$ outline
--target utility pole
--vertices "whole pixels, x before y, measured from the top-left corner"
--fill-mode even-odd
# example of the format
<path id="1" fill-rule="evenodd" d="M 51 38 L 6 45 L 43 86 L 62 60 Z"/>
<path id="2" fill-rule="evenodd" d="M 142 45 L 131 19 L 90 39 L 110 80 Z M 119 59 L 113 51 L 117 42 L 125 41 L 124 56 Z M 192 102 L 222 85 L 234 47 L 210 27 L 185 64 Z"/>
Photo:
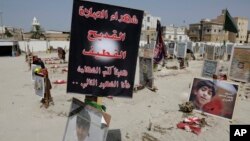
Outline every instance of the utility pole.
<path id="1" fill-rule="evenodd" d="M 204 21 L 200 21 L 200 32 L 199 37 L 200 35 L 199 39 L 200 37 L 200 42 L 203 41 L 202 37 L 203 37 L 202 33 L 203 35 L 203 25 Z"/>
<path id="2" fill-rule="evenodd" d="M 1 26 L 0 24 L 1 28 L 1 33 L 2 31 L 1 36 L 2 39 L 4 34 L 3 32 L 4 30 L 3 25 L 3 21 L 2 16 L 3 12 L 1 10 L 0 12 L 0 19 L 1 23 L 0 21 Z"/>

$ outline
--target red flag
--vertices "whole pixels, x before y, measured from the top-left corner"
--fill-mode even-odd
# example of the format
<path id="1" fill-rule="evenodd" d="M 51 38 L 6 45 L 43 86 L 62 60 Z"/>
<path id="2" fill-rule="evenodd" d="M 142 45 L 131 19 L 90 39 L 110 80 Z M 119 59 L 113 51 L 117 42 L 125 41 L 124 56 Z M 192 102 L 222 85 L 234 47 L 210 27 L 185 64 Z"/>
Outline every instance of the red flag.
<path id="1" fill-rule="evenodd" d="M 157 35 L 156 44 L 154 50 L 154 63 L 157 64 L 163 59 L 165 58 L 166 51 L 165 50 L 165 43 L 163 42 L 162 33 L 161 25 L 159 19 L 157 22 L 157 29 L 156 29 L 158 34 Z"/>

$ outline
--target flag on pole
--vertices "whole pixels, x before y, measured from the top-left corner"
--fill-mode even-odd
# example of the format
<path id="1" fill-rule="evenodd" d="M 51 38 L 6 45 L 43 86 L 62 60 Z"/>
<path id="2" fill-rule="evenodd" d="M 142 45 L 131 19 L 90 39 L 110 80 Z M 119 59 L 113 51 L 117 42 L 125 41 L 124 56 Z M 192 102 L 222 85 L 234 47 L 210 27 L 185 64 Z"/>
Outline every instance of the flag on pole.
<path id="1" fill-rule="evenodd" d="M 226 8 L 225 12 L 225 16 L 224 27 L 223 27 L 225 31 L 233 32 L 234 33 L 238 33 L 238 28 L 230 14 Z"/>
<path id="2" fill-rule="evenodd" d="M 157 30 L 156 28 L 157 33 L 156 44 L 154 50 L 154 63 L 157 64 L 163 59 L 165 58 L 166 51 L 165 50 L 165 43 L 163 42 L 162 33 L 161 24 L 159 20 L 157 20 Z"/>

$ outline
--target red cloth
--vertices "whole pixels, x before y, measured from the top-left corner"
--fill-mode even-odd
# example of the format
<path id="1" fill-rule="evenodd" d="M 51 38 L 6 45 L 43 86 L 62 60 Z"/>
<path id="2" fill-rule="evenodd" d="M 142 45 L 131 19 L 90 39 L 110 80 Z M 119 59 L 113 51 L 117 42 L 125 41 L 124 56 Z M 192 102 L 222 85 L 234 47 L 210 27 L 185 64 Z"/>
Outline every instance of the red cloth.
<path id="1" fill-rule="evenodd" d="M 197 118 L 198 117 L 194 117 L 192 118 L 185 118 L 184 121 L 177 124 L 177 128 L 183 129 L 189 131 L 190 131 L 198 135 L 201 133 L 201 129 L 200 125 L 201 119 Z"/>
<path id="2" fill-rule="evenodd" d="M 68 68 L 64 68 L 63 70 L 62 68 L 62 72 L 68 72 Z"/>
<path id="3" fill-rule="evenodd" d="M 219 98 L 215 98 L 208 103 L 203 106 L 202 110 L 205 112 L 210 113 L 216 115 L 220 115 L 222 113 L 223 107 L 223 103 L 221 99 Z"/>
<path id="4" fill-rule="evenodd" d="M 52 83 L 54 84 L 63 84 L 68 83 L 64 80 L 57 80 Z"/>
<path id="5" fill-rule="evenodd" d="M 201 133 L 201 127 L 196 127 L 195 125 L 191 125 L 188 123 L 181 122 L 177 124 L 177 127 L 181 129 L 184 129 L 189 131 L 189 130 L 198 135 Z"/>

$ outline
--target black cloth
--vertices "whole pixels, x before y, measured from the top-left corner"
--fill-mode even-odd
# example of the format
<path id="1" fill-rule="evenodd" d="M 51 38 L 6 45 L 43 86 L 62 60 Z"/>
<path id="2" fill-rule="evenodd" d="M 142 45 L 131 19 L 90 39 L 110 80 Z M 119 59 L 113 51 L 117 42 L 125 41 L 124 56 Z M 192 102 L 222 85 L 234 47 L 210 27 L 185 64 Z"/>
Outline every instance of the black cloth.
<path id="1" fill-rule="evenodd" d="M 44 62 L 40 59 L 33 61 L 33 64 L 41 66 L 42 69 L 46 68 L 45 67 Z"/>

